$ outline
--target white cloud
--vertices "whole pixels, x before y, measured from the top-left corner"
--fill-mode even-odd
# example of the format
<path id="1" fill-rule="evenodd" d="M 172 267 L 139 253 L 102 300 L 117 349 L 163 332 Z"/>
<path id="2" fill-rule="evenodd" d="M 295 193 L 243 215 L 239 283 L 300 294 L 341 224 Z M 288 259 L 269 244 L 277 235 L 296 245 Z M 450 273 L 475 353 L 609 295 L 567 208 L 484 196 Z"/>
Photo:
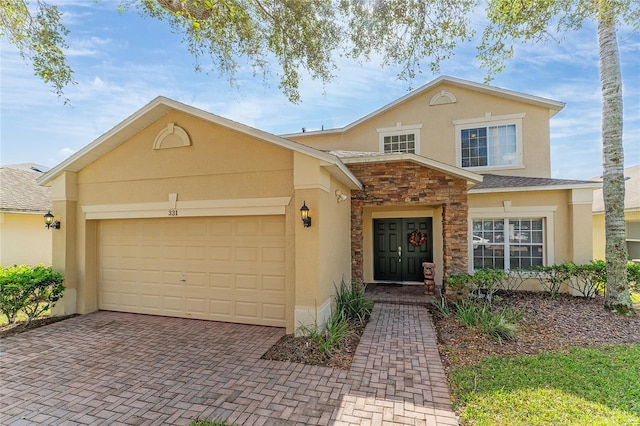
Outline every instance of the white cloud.
<path id="1" fill-rule="evenodd" d="M 104 83 L 100 78 L 96 76 L 91 84 L 95 87 L 100 88 L 104 87 Z"/>

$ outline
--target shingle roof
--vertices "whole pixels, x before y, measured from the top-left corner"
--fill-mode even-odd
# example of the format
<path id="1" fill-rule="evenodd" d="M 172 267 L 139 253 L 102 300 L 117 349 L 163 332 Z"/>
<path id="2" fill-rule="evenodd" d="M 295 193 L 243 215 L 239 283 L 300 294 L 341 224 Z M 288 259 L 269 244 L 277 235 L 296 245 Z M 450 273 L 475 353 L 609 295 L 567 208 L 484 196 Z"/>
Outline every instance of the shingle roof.
<path id="1" fill-rule="evenodd" d="M 42 213 L 51 210 L 52 206 L 51 195 L 51 188 L 38 185 L 36 180 L 41 177 L 43 173 L 34 169 L 41 170 L 46 169 L 46 167 L 29 164 L 16 165 L 0 167 L 0 211 L 9 212 Z"/>
<path id="2" fill-rule="evenodd" d="M 513 190 L 519 188 L 530 188 L 553 187 L 563 187 L 586 186 L 593 186 L 595 189 L 599 184 L 598 182 L 583 180 L 555 179 L 553 178 L 526 177 L 516 176 L 506 176 L 490 174 L 483 174 L 483 181 L 472 188 L 471 192 L 486 190 L 505 189 Z"/>
<path id="3" fill-rule="evenodd" d="M 625 183 L 625 210 L 640 210 L 640 164 L 638 164 L 624 169 Z M 604 212 L 603 190 L 601 189 L 594 192 L 592 210 L 594 212 Z"/>

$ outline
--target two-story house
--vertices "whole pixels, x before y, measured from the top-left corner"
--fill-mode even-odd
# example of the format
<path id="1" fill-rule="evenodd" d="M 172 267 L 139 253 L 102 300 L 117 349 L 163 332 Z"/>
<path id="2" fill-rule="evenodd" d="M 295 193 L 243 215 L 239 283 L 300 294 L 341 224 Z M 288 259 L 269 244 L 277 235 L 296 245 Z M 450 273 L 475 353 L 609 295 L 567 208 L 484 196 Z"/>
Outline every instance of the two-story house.
<path id="1" fill-rule="evenodd" d="M 61 311 L 85 313 L 101 309 L 279 326 L 292 333 L 299 324 L 322 323 L 330 312 L 334 285 L 344 279 L 358 284 L 375 282 L 416 283 L 423 281 L 421 262 L 434 262 L 438 285 L 450 274 L 481 268 L 512 268 L 591 259 L 591 201 L 596 182 L 550 179 L 550 119 L 565 106 L 560 102 L 443 76 L 343 128 L 276 136 L 160 96 L 46 174 L 39 183 L 52 187 L 55 216 L 63 225 L 54 234 L 54 266 L 66 274 L 68 288 Z"/>

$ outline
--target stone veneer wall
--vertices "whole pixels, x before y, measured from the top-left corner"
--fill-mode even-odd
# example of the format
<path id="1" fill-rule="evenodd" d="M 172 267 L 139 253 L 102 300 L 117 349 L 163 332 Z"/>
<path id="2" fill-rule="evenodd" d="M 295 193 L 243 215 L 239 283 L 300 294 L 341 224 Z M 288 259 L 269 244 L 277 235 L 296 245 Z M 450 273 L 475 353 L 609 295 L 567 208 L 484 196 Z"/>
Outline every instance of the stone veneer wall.
<path id="1" fill-rule="evenodd" d="M 384 206 L 443 205 L 443 279 L 454 273 L 466 273 L 468 269 L 468 224 L 467 181 L 409 161 L 395 161 L 375 163 L 356 163 L 346 165 L 364 185 L 363 191 L 352 191 L 351 197 L 352 259 L 352 280 L 360 286 L 363 282 L 363 208 L 370 206 Z"/>

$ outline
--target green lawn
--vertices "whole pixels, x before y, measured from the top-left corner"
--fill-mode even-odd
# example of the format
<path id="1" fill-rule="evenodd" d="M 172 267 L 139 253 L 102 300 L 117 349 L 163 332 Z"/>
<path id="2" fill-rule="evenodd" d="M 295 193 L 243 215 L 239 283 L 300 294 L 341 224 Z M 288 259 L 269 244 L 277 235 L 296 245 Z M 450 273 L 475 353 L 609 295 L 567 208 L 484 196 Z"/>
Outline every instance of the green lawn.
<path id="1" fill-rule="evenodd" d="M 451 373 L 456 410 L 467 425 L 640 425 L 640 345 L 628 346 L 611 346 L 600 349 L 590 349 L 576 348 L 565 354 L 544 354 L 535 356 L 499 357 L 488 357 L 478 365 L 456 369 Z"/>

